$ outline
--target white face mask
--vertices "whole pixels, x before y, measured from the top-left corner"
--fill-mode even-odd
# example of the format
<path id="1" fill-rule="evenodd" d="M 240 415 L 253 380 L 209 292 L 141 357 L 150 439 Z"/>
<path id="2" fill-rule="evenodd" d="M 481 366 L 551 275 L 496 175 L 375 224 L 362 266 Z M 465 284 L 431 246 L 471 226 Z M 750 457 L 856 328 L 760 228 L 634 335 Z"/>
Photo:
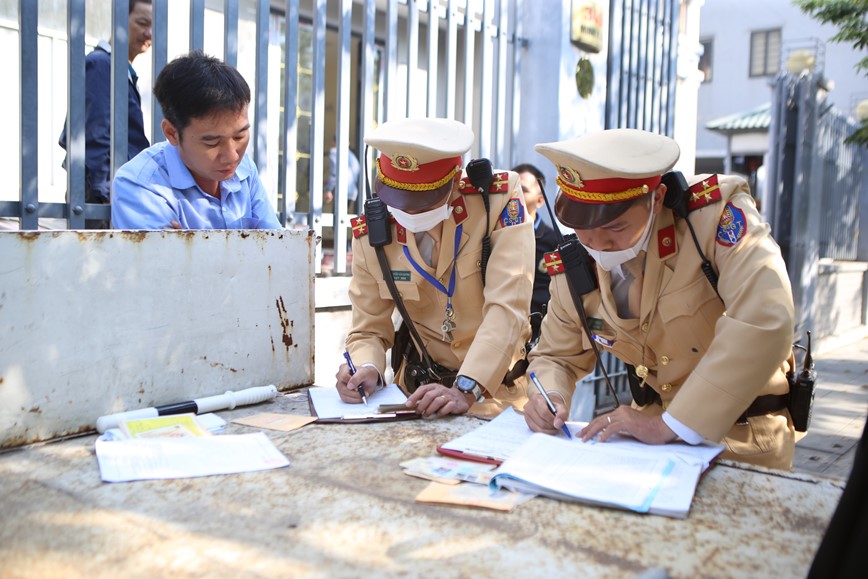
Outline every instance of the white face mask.
<path id="1" fill-rule="evenodd" d="M 453 208 L 446 202 L 445 204 L 424 212 L 415 214 L 410 214 L 391 207 L 388 208 L 397 221 L 410 232 L 415 233 L 427 232 L 448 218 Z"/>
<path id="2" fill-rule="evenodd" d="M 611 251 L 599 251 L 582 244 L 600 268 L 606 271 L 614 271 L 623 277 L 620 266 L 639 255 L 640 251 L 645 250 L 650 237 L 654 218 L 654 213 L 651 209 L 643 234 L 634 246 L 625 250 Z"/>

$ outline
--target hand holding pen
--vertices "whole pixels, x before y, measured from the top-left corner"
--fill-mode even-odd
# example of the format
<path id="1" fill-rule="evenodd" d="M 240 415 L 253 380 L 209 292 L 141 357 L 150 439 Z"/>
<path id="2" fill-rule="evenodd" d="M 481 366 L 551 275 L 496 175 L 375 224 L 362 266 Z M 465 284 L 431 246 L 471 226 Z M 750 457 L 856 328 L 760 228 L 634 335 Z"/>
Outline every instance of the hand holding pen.
<path id="1" fill-rule="evenodd" d="M 345 351 L 343 354 L 347 363 L 351 377 L 356 374 L 356 368 L 352 361 L 351 357 L 348 351 Z M 357 387 L 358 392 L 366 407 L 367 405 L 367 398 L 362 384 L 360 383 Z"/>
<path id="2" fill-rule="evenodd" d="M 549 410 L 553 416 L 557 417 L 557 412 L 556 407 L 539 381 L 534 372 L 530 372 L 530 378 L 542 396 Z M 566 424 L 562 424 L 561 428 L 568 439 L 573 438 Z"/>

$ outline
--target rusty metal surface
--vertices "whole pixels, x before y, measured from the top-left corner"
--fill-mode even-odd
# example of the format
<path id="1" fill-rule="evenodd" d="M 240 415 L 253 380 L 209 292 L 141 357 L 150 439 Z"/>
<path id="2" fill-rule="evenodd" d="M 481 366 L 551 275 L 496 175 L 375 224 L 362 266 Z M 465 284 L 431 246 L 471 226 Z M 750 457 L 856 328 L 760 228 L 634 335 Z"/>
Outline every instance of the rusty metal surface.
<path id="1" fill-rule="evenodd" d="M 213 231 L 100 231 L 0 232 L 0 449 L 91 430 L 98 416 L 129 409 L 172 403 L 271 383 L 284 390 L 312 383 L 314 362 L 313 233 L 305 231 Z"/>
<path id="2" fill-rule="evenodd" d="M 631 577 L 659 567 L 673 577 L 804 577 L 841 493 L 841 484 L 816 478 L 717 465 L 702 479 L 689 517 L 683 521 L 536 498 L 509 513 L 415 504 L 414 497 L 428 482 L 404 475 L 398 465 L 406 459 L 433 454 L 436 446 L 481 424 L 476 418 L 457 417 L 445 420 L 355 425 L 310 425 L 292 433 L 266 432 L 293 463 L 288 469 L 207 478 L 110 484 L 100 482 L 91 436 L 50 444 L 29 446 L 0 456 L 0 576 L 114 577 L 118 576 L 301 577 L 416 576 L 434 577 L 533 576 Z M 228 419 L 264 411 L 307 412 L 306 395 L 296 392 L 266 404 L 219 414 Z M 256 429 L 230 424 L 226 432 L 248 432 Z"/>

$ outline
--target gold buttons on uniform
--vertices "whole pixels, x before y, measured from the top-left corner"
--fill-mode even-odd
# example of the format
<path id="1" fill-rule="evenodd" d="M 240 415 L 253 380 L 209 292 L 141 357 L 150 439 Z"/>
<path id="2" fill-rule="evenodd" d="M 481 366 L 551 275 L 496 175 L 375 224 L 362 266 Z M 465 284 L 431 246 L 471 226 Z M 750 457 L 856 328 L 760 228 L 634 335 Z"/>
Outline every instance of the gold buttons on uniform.
<path id="1" fill-rule="evenodd" d="M 672 388 L 672 384 L 668 383 L 665 383 L 660 386 L 660 387 L 663 392 L 669 392 Z"/>
<path id="2" fill-rule="evenodd" d="M 661 356 L 660 361 L 661 364 L 664 365 L 664 366 L 669 364 L 670 360 L 670 358 L 669 357 L 664 355 L 665 356 Z"/>
<path id="3" fill-rule="evenodd" d="M 641 331 L 644 333 L 647 333 L 650 327 L 649 323 L 648 322 L 644 322 L 641 327 Z"/>
<path id="4" fill-rule="evenodd" d="M 481 260 L 478 260 L 476 263 L 477 267 L 481 267 L 482 263 Z"/>
<path id="5" fill-rule="evenodd" d="M 459 340 L 452 342 L 452 344 L 451 345 L 453 349 L 457 349 L 461 347 L 462 343 L 460 340 Z"/>

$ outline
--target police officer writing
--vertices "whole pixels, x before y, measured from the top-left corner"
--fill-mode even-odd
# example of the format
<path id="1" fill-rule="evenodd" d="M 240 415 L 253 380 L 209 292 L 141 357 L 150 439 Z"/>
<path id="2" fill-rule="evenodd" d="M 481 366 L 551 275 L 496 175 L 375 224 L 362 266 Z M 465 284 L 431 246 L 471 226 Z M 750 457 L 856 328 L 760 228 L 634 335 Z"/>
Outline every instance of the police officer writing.
<path id="1" fill-rule="evenodd" d="M 604 441 L 618 433 L 653 445 L 680 439 L 693 445 L 707 439 L 726 443 L 722 457 L 782 469 L 791 469 L 794 447 L 794 428 L 787 406 L 788 381 L 786 375 L 791 363 L 794 311 L 791 288 L 780 250 L 757 211 L 745 180 L 735 176 L 705 175 L 687 178 L 681 191 L 667 173 L 681 154 L 678 145 L 668 137 L 631 129 L 614 129 L 591 134 L 573 140 L 537 145 L 536 150 L 555 164 L 560 191 L 555 202 L 555 214 L 563 224 L 572 228 L 590 257 L 597 287 L 583 288 L 582 308 L 576 308 L 559 253 L 549 255 L 552 295 L 539 344 L 530 354 L 530 367 L 549 391 L 557 409 L 554 418 L 539 394 L 532 395 L 525 409 L 526 422 L 532 430 L 555 433 L 566 418 L 576 381 L 592 371 L 596 361 L 591 342 L 625 362 L 632 373 L 633 402 L 593 419 L 581 432 L 582 438 Z M 577 309 L 585 310 L 588 332 L 584 331 Z"/>
<path id="2" fill-rule="evenodd" d="M 358 370 L 352 377 L 345 363 L 336 374 L 338 391 L 345 402 L 361 402 L 357 386 L 362 385 L 368 396 L 382 385 L 389 348 L 396 381 L 409 395 L 407 405 L 426 417 L 471 413 L 492 417 L 511 403 L 521 408 L 526 400 L 526 383 L 503 384 L 507 370 L 524 355 L 523 347 L 530 333 L 528 315 L 532 288 L 533 234 L 516 173 L 492 170 L 487 161 L 472 161 L 473 179 L 462 171 L 463 157 L 470 149 L 475 137 L 470 127 L 451 119 L 403 119 L 384 123 L 365 137 L 366 144 L 380 151 L 372 190 L 376 197 L 367 201 L 365 215 L 353 220 L 353 266 L 349 291 L 354 317 L 345 345 Z M 397 307 L 403 321 L 401 331 L 395 332 L 392 316 Z"/>

